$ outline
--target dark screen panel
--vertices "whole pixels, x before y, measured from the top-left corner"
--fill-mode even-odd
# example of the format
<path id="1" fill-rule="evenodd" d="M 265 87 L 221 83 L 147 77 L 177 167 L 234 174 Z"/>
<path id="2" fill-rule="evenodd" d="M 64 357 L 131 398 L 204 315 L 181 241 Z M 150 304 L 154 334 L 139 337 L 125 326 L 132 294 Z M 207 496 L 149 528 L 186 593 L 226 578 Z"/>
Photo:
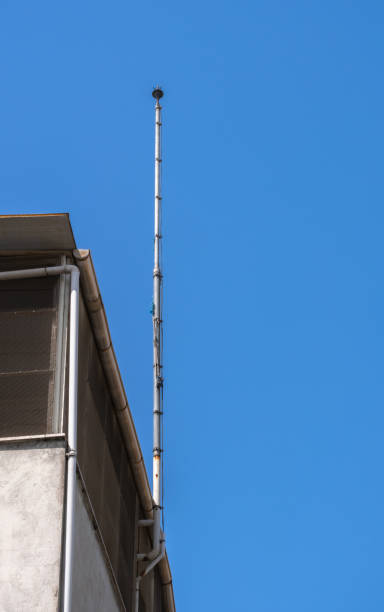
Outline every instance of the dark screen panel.
<path id="1" fill-rule="evenodd" d="M 22 311 L 8 312 L 0 311 L 0 369 L 1 373 L 10 372 L 44 370 L 54 369 L 51 361 L 54 356 L 52 352 L 52 343 L 56 340 L 52 336 L 55 332 L 55 310 Z"/>
<path id="2" fill-rule="evenodd" d="M 10 312 L 24 310 L 30 311 L 52 309 L 56 309 L 56 297 L 55 290 L 57 282 L 57 277 L 53 276 L 49 277 L 35 278 L 15 280 L 4 280 L 0 281 L 0 311 Z"/>
<path id="3" fill-rule="evenodd" d="M 53 398 L 56 350 L 57 306 L 57 277 L 47 278 L 25 279 L 6 281 L 0 281 L 0 437 L 12 437 L 52 433 Z"/>
<path id="4" fill-rule="evenodd" d="M 86 310 L 82 299 L 80 299 L 79 311 L 80 317 L 79 326 L 79 377 L 78 400 L 78 462 L 95 516 L 112 568 L 114 575 L 127 610 L 131 610 L 135 575 L 135 540 L 136 490 L 119 424 L 115 412 Z"/>
<path id="5" fill-rule="evenodd" d="M 154 573 L 154 582 L 155 580 L 154 588 L 155 592 L 154 601 L 154 607 L 153 612 L 163 612 L 162 591 L 161 581 L 160 576 L 158 569 L 159 568 L 155 568 Z"/>
<path id="6" fill-rule="evenodd" d="M 153 585 L 154 575 L 152 571 L 141 580 L 140 589 L 140 611 L 145 612 L 152 612 L 152 603 L 154 583 Z M 138 540 L 138 546 L 141 553 L 147 552 L 151 550 L 151 543 L 146 529 L 139 529 Z M 139 572 L 142 573 L 146 566 L 147 562 L 139 562 Z"/>
<path id="7" fill-rule="evenodd" d="M 50 429 L 48 406 L 51 404 L 53 392 L 51 371 L 26 373 L 24 372 L 0 374 L 0 437 L 11 437 L 46 434 Z"/>

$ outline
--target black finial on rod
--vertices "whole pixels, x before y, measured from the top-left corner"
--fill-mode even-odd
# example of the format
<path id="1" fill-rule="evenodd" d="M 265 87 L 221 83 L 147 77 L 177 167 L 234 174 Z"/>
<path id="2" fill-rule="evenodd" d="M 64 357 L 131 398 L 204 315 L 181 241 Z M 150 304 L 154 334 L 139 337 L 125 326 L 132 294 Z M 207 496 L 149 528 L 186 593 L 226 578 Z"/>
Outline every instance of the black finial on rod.
<path id="1" fill-rule="evenodd" d="M 156 86 L 153 90 L 152 92 L 152 96 L 158 101 L 163 97 L 164 93 L 160 86 Z"/>

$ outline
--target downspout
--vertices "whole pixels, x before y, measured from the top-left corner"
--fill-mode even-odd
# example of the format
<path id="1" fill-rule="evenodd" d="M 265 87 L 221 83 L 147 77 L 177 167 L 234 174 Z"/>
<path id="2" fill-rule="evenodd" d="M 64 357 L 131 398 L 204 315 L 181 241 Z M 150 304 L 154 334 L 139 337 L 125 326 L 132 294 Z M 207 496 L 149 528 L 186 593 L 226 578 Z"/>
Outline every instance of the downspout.
<path id="1" fill-rule="evenodd" d="M 159 553 L 145 568 L 141 574 L 136 577 L 135 600 L 135 608 L 134 612 L 139 612 L 140 590 L 140 585 L 141 581 L 163 558 L 165 554 L 165 539 L 163 534 L 161 531 L 160 542 L 160 546 Z"/>
<path id="2" fill-rule="evenodd" d="M 71 270 L 70 309 L 69 354 L 69 377 L 68 400 L 68 442 L 67 465 L 67 493 L 65 527 L 64 577 L 63 612 L 70 612 L 71 606 L 73 568 L 74 528 L 74 521 L 76 494 L 77 432 L 77 406 L 78 384 L 78 338 L 79 316 L 79 280 L 80 274 L 77 266 L 69 266 Z"/>
<path id="3" fill-rule="evenodd" d="M 59 275 L 63 273 L 71 273 L 70 311 L 69 350 L 69 373 L 68 406 L 67 467 L 66 484 L 65 531 L 64 568 L 63 612 L 71 612 L 72 575 L 74 534 L 74 516 L 76 492 L 76 459 L 77 437 L 77 388 L 78 366 L 78 329 L 79 281 L 80 273 L 78 268 L 73 265 L 67 265 L 20 270 L 0 272 L 0 280 L 11 280 Z"/>

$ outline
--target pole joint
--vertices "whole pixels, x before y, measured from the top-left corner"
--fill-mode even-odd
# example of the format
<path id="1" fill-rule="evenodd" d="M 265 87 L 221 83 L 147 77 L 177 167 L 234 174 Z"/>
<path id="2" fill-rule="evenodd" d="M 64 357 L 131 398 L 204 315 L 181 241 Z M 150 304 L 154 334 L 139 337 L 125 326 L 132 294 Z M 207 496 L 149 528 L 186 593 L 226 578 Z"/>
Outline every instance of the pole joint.
<path id="1" fill-rule="evenodd" d="M 163 387 L 164 380 L 163 377 L 159 376 L 157 376 L 156 379 L 156 384 L 157 388 L 159 388 Z"/>

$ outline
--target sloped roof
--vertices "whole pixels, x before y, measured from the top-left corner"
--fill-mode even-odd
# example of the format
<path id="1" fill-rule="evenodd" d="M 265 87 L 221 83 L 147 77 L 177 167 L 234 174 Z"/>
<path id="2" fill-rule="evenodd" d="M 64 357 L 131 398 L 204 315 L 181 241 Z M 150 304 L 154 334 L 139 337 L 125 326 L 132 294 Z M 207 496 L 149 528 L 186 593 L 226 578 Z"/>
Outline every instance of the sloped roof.
<path id="1" fill-rule="evenodd" d="M 0 215 L 0 251 L 48 251 L 53 250 L 58 251 L 72 251 L 76 246 L 68 213 L 59 213 L 61 214 L 7 215 Z"/>

